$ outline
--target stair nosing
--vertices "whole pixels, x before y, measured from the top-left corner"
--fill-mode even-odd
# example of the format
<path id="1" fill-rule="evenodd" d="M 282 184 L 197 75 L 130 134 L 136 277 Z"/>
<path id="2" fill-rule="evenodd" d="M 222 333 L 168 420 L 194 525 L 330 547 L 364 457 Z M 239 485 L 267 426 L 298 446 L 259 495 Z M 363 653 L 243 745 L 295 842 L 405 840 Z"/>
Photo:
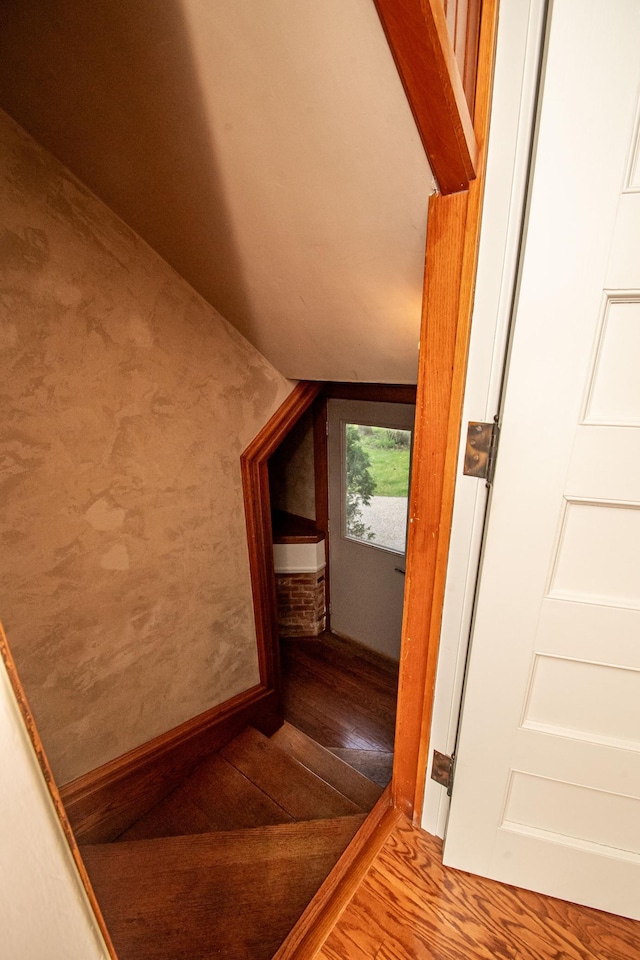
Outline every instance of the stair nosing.
<path id="1" fill-rule="evenodd" d="M 304 775 L 314 779 L 338 799 L 353 808 L 336 816 L 341 816 L 353 814 L 366 813 L 364 809 L 345 795 L 324 779 L 270 740 L 254 728 L 249 726 L 229 744 L 220 751 L 220 755 L 235 767 L 239 772 L 243 773 L 242 768 L 237 766 L 227 755 L 227 751 L 244 736 L 246 736 L 249 730 L 259 749 L 274 750 L 286 757 L 287 761 L 304 772 Z M 248 776 L 249 780 L 257 786 L 288 813 L 292 815 L 296 821 L 302 820 L 307 821 L 315 818 L 294 812 L 290 807 L 284 806 L 281 800 L 276 799 L 266 790 Z"/>
<path id="2" fill-rule="evenodd" d="M 383 790 L 381 786 L 367 777 L 340 757 L 333 753 L 331 748 L 326 747 L 292 723 L 286 721 L 270 739 L 278 747 L 320 779 L 329 784 L 336 791 L 366 812 L 375 804 Z M 324 777 L 313 768 L 293 754 L 286 747 L 280 744 L 279 734 L 288 735 L 287 728 L 294 732 L 293 736 L 309 742 L 313 748 L 326 754 L 330 763 L 337 764 L 340 773 L 351 778 L 364 789 L 369 789 L 372 795 L 371 802 L 371 807 L 362 807 L 361 803 Z"/>

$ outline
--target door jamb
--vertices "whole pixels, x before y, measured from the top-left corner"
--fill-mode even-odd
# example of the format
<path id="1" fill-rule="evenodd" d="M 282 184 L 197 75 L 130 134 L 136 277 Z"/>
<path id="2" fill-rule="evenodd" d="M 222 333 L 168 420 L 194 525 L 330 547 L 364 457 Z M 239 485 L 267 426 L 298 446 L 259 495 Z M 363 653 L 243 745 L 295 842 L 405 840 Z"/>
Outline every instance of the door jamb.
<path id="1" fill-rule="evenodd" d="M 524 226 L 547 9 L 547 0 L 502 0 L 489 146 L 485 200 L 487 221 L 483 226 L 469 361 L 466 380 L 462 429 L 460 433 L 458 470 L 437 673 L 428 754 L 429 766 L 434 749 L 450 757 L 455 752 L 463 688 L 489 491 L 475 480 L 463 476 L 467 421 L 491 421 L 499 411 L 504 369 Z M 427 770 L 422 827 L 433 835 L 444 837 L 450 801 L 447 791 L 429 777 Z M 514 98 L 514 83 L 520 96 Z"/>
<path id="2" fill-rule="evenodd" d="M 379 384 L 344 384 L 300 381 L 285 401 L 241 455 L 241 470 L 260 675 L 260 681 L 267 691 L 280 691 L 279 644 L 273 556 L 268 460 L 304 413 L 314 404 L 314 462 L 316 505 L 316 525 L 328 536 L 328 497 L 326 423 L 327 398 L 347 398 L 416 404 L 416 387 L 411 385 Z"/>
<path id="3" fill-rule="evenodd" d="M 301 381 L 241 455 L 240 460 L 257 644 L 260 679 L 262 685 L 268 690 L 280 691 L 280 676 L 277 613 L 269 483 L 268 460 L 299 419 L 322 391 L 322 383 Z"/>
<path id="4" fill-rule="evenodd" d="M 465 382 L 483 197 L 498 11 L 498 0 L 483 0 L 474 122 L 479 151 L 477 177 L 469 186 L 468 192 L 432 197 L 429 204 L 424 291 L 418 381 L 401 660 L 392 791 L 393 804 L 418 824 L 421 818 L 452 516 L 460 428 Z"/>

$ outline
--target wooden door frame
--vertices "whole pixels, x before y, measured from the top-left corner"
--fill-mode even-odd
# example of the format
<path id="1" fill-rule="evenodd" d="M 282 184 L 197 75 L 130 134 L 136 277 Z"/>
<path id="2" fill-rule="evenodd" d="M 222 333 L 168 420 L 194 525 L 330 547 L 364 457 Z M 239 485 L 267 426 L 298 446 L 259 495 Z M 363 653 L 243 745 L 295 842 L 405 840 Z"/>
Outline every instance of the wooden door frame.
<path id="1" fill-rule="evenodd" d="M 476 273 L 484 186 L 499 0 L 484 0 L 482 6 L 474 119 L 474 127 L 478 150 L 477 174 L 466 192 L 431 197 L 429 204 L 413 462 L 401 660 L 392 790 L 392 804 L 417 823 L 421 820 L 447 566 Z"/>
<path id="2" fill-rule="evenodd" d="M 314 456 L 314 481 L 316 501 L 316 525 L 325 535 L 328 554 L 328 467 L 326 426 L 327 422 L 327 400 L 332 399 L 353 399 L 377 402 L 416 403 L 417 388 L 412 385 L 362 383 L 354 384 L 312 381 L 300 381 L 280 407 L 241 455 L 241 471 L 261 686 L 268 692 L 280 690 L 279 634 L 278 630 L 268 461 L 300 419 L 309 409 L 313 408 Z"/>
<path id="3" fill-rule="evenodd" d="M 261 685 L 268 691 L 280 692 L 280 667 L 272 528 L 268 460 L 321 392 L 322 383 L 301 380 L 294 388 L 292 392 L 242 454 L 240 460 L 257 644 L 259 668 Z"/>
<path id="4" fill-rule="evenodd" d="M 442 0 L 374 0 L 431 167 L 443 196 L 466 190 L 479 171 L 479 138 L 472 122 L 471 110 L 475 100 L 477 59 L 482 63 L 478 42 L 480 0 L 455 0 L 456 8 L 464 9 L 465 28 L 451 38 Z"/>

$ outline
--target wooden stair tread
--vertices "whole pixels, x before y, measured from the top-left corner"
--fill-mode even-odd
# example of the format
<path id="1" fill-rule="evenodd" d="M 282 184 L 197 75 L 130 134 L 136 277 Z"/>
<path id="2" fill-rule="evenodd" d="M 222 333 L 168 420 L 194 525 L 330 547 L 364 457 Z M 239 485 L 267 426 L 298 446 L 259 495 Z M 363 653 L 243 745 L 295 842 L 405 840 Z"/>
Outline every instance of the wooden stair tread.
<path id="1" fill-rule="evenodd" d="M 373 750 L 365 750 L 346 748 L 329 748 L 332 754 L 358 771 L 369 780 L 374 782 L 383 788 L 391 781 L 393 765 L 393 753 L 389 751 Z"/>
<path id="2" fill-rule="evenodd" d="M 365 818 L 361 815 L 321 821 L 305 821 L 234 831 L 87 846 L 82 848 L 82 854 L 120 960 L 203 960 L 222 955 L 228 960 L 270 960 Z"/>
<path id="3" fill-rule="evenodd" d="M 271 741 L 364 810 L 371 810 L 382 793 L 382 787 L 368 779 L 348 764 L 291 724 L 285 722 L 279 730 L 270 737 Z"/>
<path id="4" fill-rule="evenodd" d="M 202 762 L 183 784 L 135 823 L 118 838 L 123 841 L 233 830 L 289 822 L 293 820 L 291 816 L 237 769 L 218 754 Z"/>
<path id="5" fill-rule="evenodd" d="M 186 798 L 180 805 L 172 801 L 173 793 L 133 824 L 118 837 L 115 842 L 130 840 L 139 840 L 186 834 L 196 834 L 205 833 L 213 829 L 204 813 Z"/>
<path id="6" fill-rule="evenodd" d="M 362 808 L 286 753 L 253 728 L 249 727 L 223 748 L 220 755 L 235 767 L 263 791 L 296 820 L 304 820 L 339 817 L 362 812 Z"/>

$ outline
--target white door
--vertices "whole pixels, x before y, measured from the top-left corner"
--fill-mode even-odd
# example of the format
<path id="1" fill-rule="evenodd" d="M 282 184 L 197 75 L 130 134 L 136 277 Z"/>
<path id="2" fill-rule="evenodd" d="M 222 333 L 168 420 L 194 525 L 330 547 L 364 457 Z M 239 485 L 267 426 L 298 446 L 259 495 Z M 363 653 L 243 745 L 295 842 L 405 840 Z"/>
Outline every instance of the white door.
<path id="1" fill-rule="evenodd" d="M 328 409 L 330 624 L 335 633 L 354 639 L 375 650 L 395 659 L 399 658 L 403 605 L 409 475 L 415 407 L 405 404 L 329 400 Z"/>
<path id="2" fill-rule="evenodd" d="M 546 0 L 500 0 L 500 6 L 491 110 L 491 126 L 486 163 L 486 177 L 471 336 L 459 454 L 449 553 L 428 756 L 432 758 L 435 751 L 451 756 L 455 748 L 488 494 L 486 485 L 462 473 L 466 444 L 467 421 L 491 421 L 499 408 L 503 374 L 525 206 L 545 17 Z M 428 768 L 425 786 L 422 826 L 429 833 L 444 838 L 449 808 L 447 791 L 431 778 Z"/>
<path id="3" fill-rule="evenodd" d="M 638 110 L 640 74 L 640 3 L 636 0 L 553 0 L 528 224 L 503 412 L 503 428 L 482 569 L 444 860 L 447 865 L 640 919 L 640 161 Z"/>

